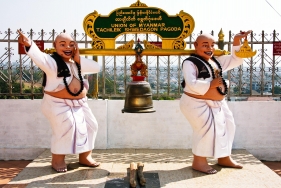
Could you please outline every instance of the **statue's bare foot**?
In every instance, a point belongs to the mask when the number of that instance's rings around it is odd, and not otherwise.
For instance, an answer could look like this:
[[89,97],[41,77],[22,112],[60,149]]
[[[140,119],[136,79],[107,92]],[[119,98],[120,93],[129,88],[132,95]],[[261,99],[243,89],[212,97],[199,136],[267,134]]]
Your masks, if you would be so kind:
[[97,162],[93,160],[90,161],[86,160],[88,161],[79,160],[79,163],[82,165],[90,167],[96,167],[100,166],[101,163],[99,162]]
[[55,171],[60,173],[63,172],[67,172],[67,168],[66,164],[64,160],[65,159],[65,155],[62,155],[52,154],[52,167]]
[[243,166],[235,161],[229,156],[221,158],[218,159],[218,165],[226,167],[235,168],[242,169],[243,167]]
[[208,174],[216,174],[217,172],[218,171],[214,169],[210,166],[208,164],[206,157],[203,157],[194,155],[194,157],[192,167],[194,170],[202,172]]
[[195,165],[193,163],[192,168],[192,169],[198,171],[202,172],[206,174],[216,174],[217,172],[217,170],[212,168],[211,166],[207,165],[197,165],[199,164]]
[[79,162],[82,166],[83,165],[91,167],[96,167],[100,166],[101,163],[100,162],[96,162],[92,157],[91,155],[91,151],[90,151],[83,153],[79,154]]

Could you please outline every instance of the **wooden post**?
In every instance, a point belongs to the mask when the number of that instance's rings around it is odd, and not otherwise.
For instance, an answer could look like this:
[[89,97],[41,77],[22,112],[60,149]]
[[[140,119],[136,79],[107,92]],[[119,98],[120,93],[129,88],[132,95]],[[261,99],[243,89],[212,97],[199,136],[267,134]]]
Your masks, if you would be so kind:
[[139,183],[143,186],[145,186],[146,182],[145,178],[144,177],[143,172],[144,164],[140,162],[137,164],[137,172],[139,180]]
[[137,184],[136,183],[136,170],[135,163],[133,162],[131,163],[130,164],[130,186],[134,188],[135,188]]

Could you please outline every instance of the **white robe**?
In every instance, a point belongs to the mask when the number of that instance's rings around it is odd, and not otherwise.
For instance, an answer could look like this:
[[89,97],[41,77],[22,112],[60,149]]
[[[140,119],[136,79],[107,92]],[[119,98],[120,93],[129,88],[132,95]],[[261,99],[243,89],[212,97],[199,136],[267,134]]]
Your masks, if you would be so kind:
[[92,112],[87,103],[87,98],[76,100],[62,99],[53,97],[49,95],[45,94],[42,103],[41,108],[43,113],[49,121],[52,128],[51,148],[51,152],[55,154],[76,154],[85,152],[93,149],[98,129],[98,124]]
[[[232,145],[234,139],[235,129],[235,122],[232,113],[229,109],[227,103],[224,99],[221,101],[217,101],[198,99],[190,97],[184,94],[183,93],[180,102],[180,107],[181,111],[189,122],[193,129],[192,150],[193,154],[203,157],[210,157],[219,158],[231,155]],[[194,94],[203,95],[208,91],[212,78],[200,79],[197,78],[198,74],[198,68],[190,61],[186,60],[183,64],[183,74],[186,84],[184,91]],[[241,46],[234,46],[232,55],[224,55],[216,58],[220,63],[224,72],[240,65],[243,63],[243,59],[239,58],[234,55],[234,50],[238,51]],[[211,75],[211,71],[207,65],[206,66]]]
[[[52,129],[51,148],[51,152],[54,154],[76,154],[85,152],[93,149],[98,129],[98,123],[87,103],[87,97],[77,100],[62,99],[53,97],[45,93],[41,105],[42,111],[49,121]],[[45,91],[57,91],[58,86],[63,86],[63,77],[57,77],[57,66],[55,61],[51,56],[40,51],[34,42],[30,48],[27,53],[37,66],[46,73],[47,77],[46,85],[44,88]],[[80,59],[81,71],[82,76],[85,74],[100,72],[100,67],[98,63],[92,60],[81,57]],[[68,62],[67,65],[71,73],[71,76],[66,78],[68,85],[74,77],[79,78],[77,69],[75,65],[70,65]],[[87,80],[84,80],[84,85],[88,90]]]

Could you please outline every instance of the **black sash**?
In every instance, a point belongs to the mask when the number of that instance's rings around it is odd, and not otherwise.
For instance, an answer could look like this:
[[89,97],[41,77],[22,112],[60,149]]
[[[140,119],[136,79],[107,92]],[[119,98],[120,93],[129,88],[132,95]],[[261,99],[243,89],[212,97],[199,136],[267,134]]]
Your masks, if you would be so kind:
[[[66,64],[61,57],[62,56],[60,56],[55,52],[50,56],[56,61],[57,67],[57,77],[67,77],[71,76],[70,72],[67,65]],[[46,83],[47,79],[46,74],[47,73],[43,72],[43,79],[42,86],[45,87],[46,85]]]
[[[191,54],[190,57],[187,58],[183,61],[188,60],[192,62],[197,67],[199,74],[198,73],[198,78],[202,78],[207,79],[205,78],[210,78],[211,76],[206,66],[203,62],[205,62],[205,61],[202,57],[195,54]],[[183,79],[182,83],[181,81],[181,85],[184,89],[185,85],[185,80]],[[213,57],[211,58],[215,61],[218,61]],[[182,62],[182,67],[183,65],[183,64]]]

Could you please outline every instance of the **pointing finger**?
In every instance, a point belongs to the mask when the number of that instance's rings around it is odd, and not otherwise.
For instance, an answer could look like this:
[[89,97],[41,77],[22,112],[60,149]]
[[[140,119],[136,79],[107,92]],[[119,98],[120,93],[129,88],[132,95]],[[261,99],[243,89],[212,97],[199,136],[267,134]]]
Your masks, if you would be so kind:
[[19,35],[23,36],[24,34],[19,30],[16,31],[20,34]]

